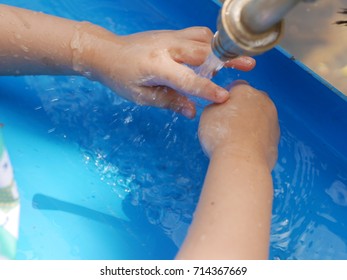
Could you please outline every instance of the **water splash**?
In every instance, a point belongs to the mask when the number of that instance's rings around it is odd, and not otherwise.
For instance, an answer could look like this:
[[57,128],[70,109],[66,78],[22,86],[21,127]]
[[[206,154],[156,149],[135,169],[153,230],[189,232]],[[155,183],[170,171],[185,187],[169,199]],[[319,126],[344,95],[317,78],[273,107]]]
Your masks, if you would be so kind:
[[196,68],[195,67],[195,71],[199,76],[210,79],[214,76],[215,72],[216,73],[223,67],[225,63],[222,61],[216,56],[215,56],[213,52],[212,51],[203,64]]
[[[41,101],[40,107],[36,106],[33,110],[45,112],[50,120],[50,128],[55,128],[49,132],[67,141],[72,141],[77,145],[88,171],[96,176],[100,182],[100,186],[104,186],[110,189],[115,201],[121,200],[124,211],[129,219],[133,218],[135,209],[147,223],[161,230],[178,246],[183,242],[184,233],[192,219],[193,210],[196,204],[207,166],[207,160],[201,151],[197,136],[197,121],[193,122],[177,116],[171,112],[167,111],[161,113],[161,118],[157,117],[158,109],[134,105],[122,99],[109,90],[96,83],[77,77],[46,77],[27,77],[26,80],[30,87],[35,89]],[[184,157],[185,163],[181,164]]]

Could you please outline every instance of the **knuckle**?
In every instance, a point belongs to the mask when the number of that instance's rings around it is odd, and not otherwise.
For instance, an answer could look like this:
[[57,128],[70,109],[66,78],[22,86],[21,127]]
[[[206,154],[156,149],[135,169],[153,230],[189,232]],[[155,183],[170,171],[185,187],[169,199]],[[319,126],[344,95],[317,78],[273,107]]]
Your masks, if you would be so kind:
[[207,27],[200,27],[201,31],[203,32],[205,36],[210,37],[212,38],[213,36],[213,32]]

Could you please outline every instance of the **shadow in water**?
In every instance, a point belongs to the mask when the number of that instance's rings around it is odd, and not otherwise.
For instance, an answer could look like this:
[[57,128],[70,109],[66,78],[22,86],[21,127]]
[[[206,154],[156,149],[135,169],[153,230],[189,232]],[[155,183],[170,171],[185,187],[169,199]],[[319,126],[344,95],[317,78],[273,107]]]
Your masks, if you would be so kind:
[[[167,237],[163,231],[149,223],[148,222],[142,210],[137,207],[129,208],[126,198],[124,202],[127,210],[127,215],[130,221],[125,221],[108,214],[103,213],[89,208],[72,203],[64,201],[42,194],[35,194],[32,201],[33,208],[40,210],[60,211],[71,214],[101,223],[106,224],[117,230],[122,232],[129,243],[131,242],[128,247],[134,248],[132,254],[134,259],[173,259],[178,249],[171,239]],[[130,252],[125,252],[128,257]]]

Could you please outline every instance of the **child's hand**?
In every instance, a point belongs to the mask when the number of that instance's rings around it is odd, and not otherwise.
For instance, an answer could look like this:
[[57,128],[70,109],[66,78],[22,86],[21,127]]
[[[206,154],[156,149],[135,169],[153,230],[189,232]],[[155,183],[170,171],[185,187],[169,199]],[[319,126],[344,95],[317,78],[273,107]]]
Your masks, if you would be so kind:
[[264,93],[255,89],[248,85],[235,85],[230,92],[230,99],[223,104],[216,104],[208,106],[202,114],[199,127],[199,137],[202,147],[210,158],[216,151],[229,152],[229,151],[235,155],[248,158],[253,157],[261,160],[265,159],[270,169],[272,169],[277,159],[277,150],[279,135],[279,129],[277,111],[271,99]]
[[[128,36],[119,36],[97,25],[87,22],[79,22],[15,7],[0,4],[1,13],[0,20],[0,37],[4,38],[0,42],[0,75],[81,75],[100,82],[107,86],[123,97],[136,103],[141,104],[167,108],[180,113],[192,119],[196,113],[194,103],[188,99],[189,95],[198,96],[217,103],[225,102],[229,97],[228,92],[215,84],[208,79],[199,77],[193,70],[185,65],[200,66],[211,52],[211,42],[213,35],[209,29],[200,27],[190,28],[177,31],[156,31],[139,33]],[[255,60],[249,57],[241,57],[225,64],[241,70],[251,70],[255,65]]]
[[[183,64],[197,66],[203,63],[211,51],[211,42],[213,35],[208,28],[196,27],[175,31],[155,31],[139,33],[121,37],[99,34],[94,29],[89,33],[97,36],[86,37],[84,44],[96,46],[94,50],[88,51],[88,56],[83,55],[86,60],[87,72],[91,72],[92,78],[96,79],[109,87],[123,97],[138,104],[148,105],[165,108],[178,112],[189,118],[194,118],[196,111],[194,103],[188,99],[188,95],[197,96],[218,103],[225,102],[229,97],[228,92],[215,84],[208,79],[199,77],[193,70]],[[248,57],[241,57],[226,64],[227,67],[234,67],[241,70],[251,70],[255,65],[255,60]],[[95,42],[91,43],[91,37]]]

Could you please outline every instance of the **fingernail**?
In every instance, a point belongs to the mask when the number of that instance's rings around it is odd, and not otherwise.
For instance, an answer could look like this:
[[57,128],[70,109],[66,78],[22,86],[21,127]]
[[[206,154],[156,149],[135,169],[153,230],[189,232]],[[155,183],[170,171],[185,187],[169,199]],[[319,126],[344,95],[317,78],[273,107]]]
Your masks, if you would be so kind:
[[240,59],[240,62],[241,60],[244,64],[249,65],[253,65],[255,63],[255,59],[254,59],[250,57],[245,56],[243,57],[238,58]]
[[190,119],[192,119],[194,117],[194,113],[191,109],[185,108],[184,107],[181,111],[182,115]]
[[243,80],[236,80],[232,82],[225,88],[229,91],[234,87],[238,85],[249,85],[249,83],[247,81]]
[[239,79],[241,80],[236,80],[232,82],[232,86],[241,85],[249,85],[249,83],[245,80],[243,80]]
[[219,101],[224,101],[229,97],[229,93],[228,91],[223,89],[219,89],[218,91],[217,89],[216,96]]

